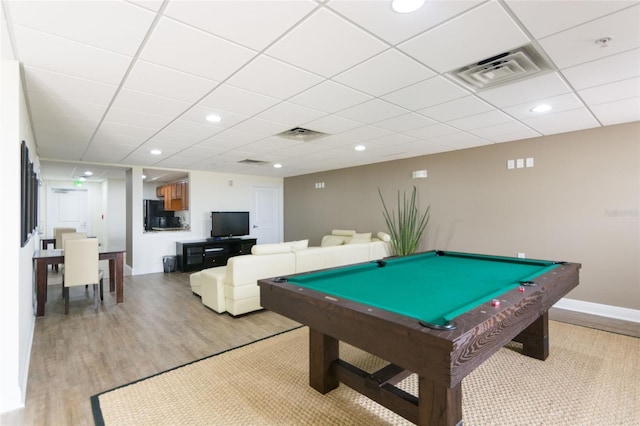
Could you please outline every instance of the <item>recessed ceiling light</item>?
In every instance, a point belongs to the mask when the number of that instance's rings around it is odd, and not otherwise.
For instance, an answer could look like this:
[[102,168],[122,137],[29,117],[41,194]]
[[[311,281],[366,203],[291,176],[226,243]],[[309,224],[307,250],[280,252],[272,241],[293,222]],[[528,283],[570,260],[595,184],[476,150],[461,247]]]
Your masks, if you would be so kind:
[[82,182],[86,181],[86,178],[83,176],[81,176],[77,178],[80,182]]
[[146,175],[143,174],[141,177],[142,179],[146,179]]
[[533,112],[534,112],[538,113],[550,111],[552,108],[550,105],[546,104],[540,104],[530,110]]
[[153,155],[158,155],[162,154],[162,151],[158,149],[153,149],[149,152]]
[[207,116],[206,115],[206,120],[210,122],[219,122],[221,121],[221,117],[219,115],[215,114],[211,114]]
[[272,166],[275,168],[282,168],[282,164],[277,163]]
[[423,6],[426,0],[392,0],[391,6],[394,11],[398,13],[410,13],[415,11]]
[[84,176],[92,176],[93,174],[93,172],[92,172],[88,170],[84,172]]
[[353,148],[357,151],[362,151],[366,150],[366,147],[363,145],[358,145]]

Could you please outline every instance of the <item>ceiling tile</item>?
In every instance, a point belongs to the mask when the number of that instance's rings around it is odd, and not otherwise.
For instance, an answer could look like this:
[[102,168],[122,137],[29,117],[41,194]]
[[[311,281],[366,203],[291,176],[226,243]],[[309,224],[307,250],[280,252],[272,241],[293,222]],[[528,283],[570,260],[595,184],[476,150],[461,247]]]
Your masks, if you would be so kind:
[[28,66],[24,66],[24,72],[27,89],[31,92],[42,92],[54,97],[58,97],[72,100],[89,102],[95,104],[101,104],[106,107],[112,99],[118,86],[101,83],[91,80],[75,77],[68,75],[35,68]]
[[202,106],[214,108],[215,109],[234,113],[247,116],[252,116],[280,102],[280,100],[275,98],[238,88],[225,84],[218,86],[207,96],[198,103]]
[[341,133],[340,136],[344,138],[348,138],[360,141],[364,141],[379,137],[386,135],[392,134],[394,132],[371,125],[363,125],[363,126],[346,131]]
[[182,119],[179,119],[174,121],[155,135],[152,140],[157,140],[171,141],[177,145],[184,146],[188,146],[199,142],[221,132],[222,129],[210,127],[204,123],[200,124]]
[[640,97],[640,77],[631,78],[612,83],[581,90],[578,91],[579,96],[589,105],[595,105],[635,97]]
[[319,83],[323,80],[321,77],[271,58],[261,56],[242,69],[228,80],[229,85],[281,99],[286,99],[303,91]]
[[286,102],[282,102],[257,115],[257,118],[263,119],[286,124],[292,127],[299,127],[303,123],[317,119],[328,114],[324,112]]
[[135,126],[119,123],[103,121],[100,126],[99,131],[109,134],[120,134],[138,138],[144,140],[150,137],[156,133],[157,129]]
[[186,102],[194,102],[198,100],[208,93],[216,86],[217,82],[199,77],[159,65],[153,64],[149,62],[139,60],[134,65],[124,85],[125,88],[150,94],[178,100]]
[[[301,24],[295,28],[267,50],[267,54],[286,62],[326,77],[330,77],[343,71],[348,68],[357,64],[386,49],[387,45],[327,9],[319,9]],[[344,42],[349,39],[349,43]]]
[[436,122],[419,114],[410,113],[377,122],[376,126],[396,132],[402,132],[424,127],[434,124]]
[[[561,69],[602,58],[633,49],[640,46],[640,4],[638,6],[598,19],[540,40],[540,44],[556,65]],[[604,37],[611,37],[611,41],[607,43],[605,47],[599,45],[595,42]]]
[[546,1],[543,8],[538,0],[505,0],[506,4],[518,17],[536,38],[541,38],[592,20],[620,9],[628,7],[638,3],[635,1],[622,1],[618,0],[612,1],[576,0],[568,1]]
[[127,124],[135,126],[152,128],[155,129],[160,129],[169,123],[172,118],[150,114],[145,112],[137,111],[133,111],[129,109],[124,109],[116,107],[109,108],[109,110],[104,119],[106,121]]
[[140,58],[147,61],[216,81],[222,81],[226,79],[240,67],[255,56],[255,52],[246,48],[222,39],[202,31],[167,18],[162,18],[145,46]]
[[348,87],[330,80],[327,80],[289,99],[290,102],[316,109],[327,112],[336,112],[372,99],[372,97]]
[[499,3],[492,1],[453,19],[445,24],[424,33],[397,46],[402,50],[426,65],[442,73],[486,59],[520,46],[527,44],[530,40],[506,12]]
[[435,73],[419,63],[394,49],[390,49],[336,76],[333,79],[346,85],[375,96],[380,96],[412,84],[434,76]]
[[471,134],[469,133],[462,132],[458,133],[436,137],[429,141],[430,142],[446,146],[453,149],[463,149],[486,145],[493,143],[489,141]]
[[427,108],[417,111],[419,114],[424,115],[435,120],[446,122],[447,121],[493,110],[494,108],[483,101],[473,96],[467,96]]
[[450,121],[447,124],[458,129],[468,131],[494,125],[509,123],[513,122],[512,118],[500,111],[494,110]]
[[495,143],[513,141],[541,136],[539,133],[518,122],[510,122],[479,128],[468,132],[477,136]]
[[437,124],[433,125],[409,131],[404,132],[405,134],[413,137],[417,139],[423,139],[425,140],[435,138],[441,136],[458,133],[461,131],[445,124]]
[[548,73],[543,75],[478,93],[477,95],[497,107],[502,108],[551,97],[570,92],[571,90],[557,73]]
[[122,89],[113,103],[113,107],[134,111],[143,111],[149,114],[166,117],[173,118],[185,111],[191,104],[184,102],[132,90],[126,89]]
[[314,2],[305,0],[268,2],[262,1],[245,1],[171,1],[165,11],[166,15],[219,36],[259,51],[266,47],[287,31],[301,19],[317,6]]
[[66,39],[22,27],[16,25],[14,29],[19,61],[33,67],[69,75],[112,85],[119,85],[131,61],[130,57]]
[[602,123],[604,125],[612,125],[636,121],[640,121],[640,97],[636,97],[594,106],[590,108],[596,116]]
[[421,8],[414,13],[402,14],[394,12],[386,1],[374,0],[362,0],[358,1],[348,0],[333,0],[329,2],[329,7],[361,26],[374,33],[391,44],[396,44],[437,25],[485,1],[481,0],[467,1],[460,0],[454,1],[429,1]]
[[362,123],[335,115],[328,115],[309,122],[303,123],[305,128],[330,134],[335,134],[340,133],[362,126]]
[[[517,119],[522,119],[533,118],[547,114],[554,114],[562,111],[580,108],[584,106],[578,97],[572,93],[568,93],[552,97],[538,99],[532,102],[522,104],[512,107],[504,108],[504,111]],[[546,104],[553,108],[549,112],[543,113],[532,111],[533,108],[540,104]]]
[[[208,107],[200,104],[197,104],[183,114],[181,115],[180,119],[190,121],[199,125],[205,125],[211,128],[224,129],[231,127],[247,119],[247,115],[238,114]],[[222,120],[218,122],[210,122],[206,120],[206,117],[212,114],[218,115]]]
[[372,100],[347,109],[340,112],[340,116],[365,123],[369,124],[407,113],[409,111],[379,99],[374,99]]
[[562,73],[576,90],[579,90],[600,85],[630,78],[640,75],[640,49],[635,49],[630,51],[562,70]]
[[150,27],[156,14],[149,11],[125,2],[117,1],[11,1],[9,6],[12,20],[16,24],[92,46],[97,47],[130,56],[134,56]]
[[407,87],[396,91],[384,96],[383,99],[410,110],[418,110],[459,98],[469,95],[469,92],[452,83],[441,77],[435,77],[430,79]]
[[58,113],[63,110],[65,115],[83,117],[97,121],[101,119],[105,112],[107,107],[106,105],[95,104],[90,102],[81,101],[52,96],[45,92],[28,92],[29,103],[31,111],[38,110],[45,112]]
[[266,120],[254,118],[254,119],[245,121],[240,123],[234,127],[234,130],[238,130],[244,132],[255,134],[255,135],[265,137],[272,136],[286,130],[289,130],[289,128],[286,124],[274,122]]
[[576,109],[529,119],[523,120],[523,123],[529,126],[543,135],[547,135],[572,131],[596,127],[600,125],[585,108]]
[[163,0],[125,0],[129,3],[135,4],[139,6],[155,12],[159,11],[159,10],[163,3]]
[[92,139],[90,148],[103,148],[107,150],[110,148],[116,150],[121,150],[126,149],[127,153],[143,144],[145,142],[146,138],[138,136],[109,132],[101,127]]

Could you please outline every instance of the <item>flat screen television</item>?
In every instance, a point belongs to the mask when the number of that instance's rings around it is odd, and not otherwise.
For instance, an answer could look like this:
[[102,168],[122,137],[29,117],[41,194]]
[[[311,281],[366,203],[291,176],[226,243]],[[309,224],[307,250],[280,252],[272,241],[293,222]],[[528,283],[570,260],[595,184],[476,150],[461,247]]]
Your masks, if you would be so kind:
[[211,238],[225,238],[249,235],[249,212],[226,211],[224,212],[211,212]]

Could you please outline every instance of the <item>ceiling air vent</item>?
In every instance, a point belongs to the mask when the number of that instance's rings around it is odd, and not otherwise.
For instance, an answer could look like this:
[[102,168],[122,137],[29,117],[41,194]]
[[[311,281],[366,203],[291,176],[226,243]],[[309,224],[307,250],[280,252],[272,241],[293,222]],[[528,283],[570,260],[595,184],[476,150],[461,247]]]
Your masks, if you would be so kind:
[[552,69],[550,66],[536,50],[530,44],[511,51],[500,54],[495,56],[453,71],[448,74],[472,90],[477,91],[484,90],[500,86],[520,80],[529,78],[546,72]]
[[262,165],[269,164],[269,162],[265,161],[249,159],[245,159],[238,162],[239,164],[252,165]]
[[306,142],[326,136],[328,134],[317,131],[307,129],[298,127],[282,132],[276,135],[277,136],[292,140],[294,140],[302,142]]

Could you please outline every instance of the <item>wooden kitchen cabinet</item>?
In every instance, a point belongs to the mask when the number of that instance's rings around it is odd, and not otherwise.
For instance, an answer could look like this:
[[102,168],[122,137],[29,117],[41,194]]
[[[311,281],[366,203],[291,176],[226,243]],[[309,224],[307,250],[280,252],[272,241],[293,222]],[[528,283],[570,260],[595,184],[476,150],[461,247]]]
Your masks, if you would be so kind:
[[189,196],[188,198],[189,190],[189,184],[187,180],[183,182],[179,182],[163,185],[156,188],[156,196],[164,199],[164,209],[174,211],[189,210]]

